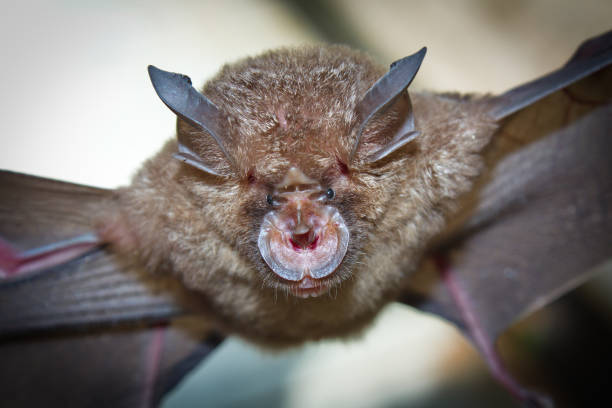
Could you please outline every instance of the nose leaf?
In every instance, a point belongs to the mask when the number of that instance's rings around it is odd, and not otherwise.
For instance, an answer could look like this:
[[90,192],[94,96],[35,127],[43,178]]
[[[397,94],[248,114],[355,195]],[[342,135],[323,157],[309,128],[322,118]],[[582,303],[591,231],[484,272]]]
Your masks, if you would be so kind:
[[258,242],[258,246],[263,259],[273,272],[284,280],[296,282],[308,277],[315,279],[322,279],[332,274],[341,263],[346,253],[350,237],[346,224],[336,209],[329,207],[308,211],[308,217],[302,212],[300,223],[296,225],[297,217],[297,212],[290,214],[274,210],[265,215],[261,228]]
[[347,226],[337,209],[326,205],[318,198],[324,190],[319,183],[308,177],[296,167],[291,167],[282,181],[274,186],[274,194],[282,199],[282,205],[277,206],[264,216],[258,239],[258,247],[263,260],[278,277],[288,282],[301,282],[305,279],[320,280],[329,276],[338,268],[346,254],[350,237]]

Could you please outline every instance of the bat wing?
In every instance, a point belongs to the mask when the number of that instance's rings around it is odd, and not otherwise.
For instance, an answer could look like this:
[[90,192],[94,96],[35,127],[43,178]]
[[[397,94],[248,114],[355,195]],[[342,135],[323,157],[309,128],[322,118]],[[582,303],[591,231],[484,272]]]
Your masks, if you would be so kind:
[[[518,318],[548,303],[591,277],[599,266],[612,258],[612,165],[610,158],[612,147],[612,67],[601,68],[612,61],[612,32],[584,44],[566,66],[568,79],[563,77],[563,69],[532,83],[536,90],[524,85],[494,99],[494,112],[508,112],[520,109],[503,120],[487,154],[488,169],[471,195],[465,198],[460,211],[452,217],[449,229],[440,240],[433,256],[424,262],[419,272],[410,278],[404,301],[452,320],[474,338],[474,321],[480,334],[492,340]],[[595,73],[585,61],[594,55],[597,69]],[[535,94],[549,96],[532,103]],[[576,63],[585,70],[585,74],[576,71]],[[527,95],[526,99],[518,100],[516,94]],[[548,92],[543,84],[549,84],[553,92]],[[601,61],[601,55],[605,55],[605,65]]]
[[[69,262],[31,273],[0,280],[0,355],[3,362],[0,369],[0,379],[4,389],[12,391],[2,400],[12,406],[28,406],[56,404],[82,406],[152,406],[219,342],[201,319],[176,318],[181,315],[196,314],[202,310],[199,297],[186,290],[174,277],[162,276],[150,277],[135,264],[117,257],[107,246],[94,246]],[[113,191],[82,186],[8,172],[0,172],[0,236],[17,250],[26,251],[32,248],[49,247],[56,243],[92,234],[92,216],[103,201],[113,200]]]
[[49,406],[108,407],[144,407],[157,406],[163,396],[177,384],[179,380],[216,347],[220,339],[206,335],[209,331],[200,318],[174,319],[169,325],[133,327],[119,327],[57,335],[33,336],[0,342],[2,397],[3,406],[18,407]]
[[512,89],[499,96],[492,99],[490,115],[497,120],[503,119],[520,110],[559,90],[563,89],[609,65],[612,61],[612,30],[597,37],[591,38],[583,43],[564,66],[557,70],[532,81]]

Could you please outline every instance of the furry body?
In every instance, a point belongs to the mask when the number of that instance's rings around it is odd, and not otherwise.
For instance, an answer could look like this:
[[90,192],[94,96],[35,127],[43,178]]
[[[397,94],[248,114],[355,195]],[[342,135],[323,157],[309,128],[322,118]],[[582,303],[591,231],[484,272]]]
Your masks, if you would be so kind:
[[[137,173],[131,186],[119,191],[118,228],[125,231],[109,239],[131,235],[132,246],[116,245],[118,252],[135,253],[151,272],[178,274],[187,286],[202,293],[211,309],[211,318],[222,329],[264,344],[292,344],[324,337],[346,335],[360,330],[387,303],[398,295],[402,280],[416,269],[426,244],[445,226],[445,216],[453,209],[459,196],[469,190],[482,165],[480,154],[497,127],[485,113],[484,104],[468,99],[428,94],[412,94],[412,104],[420,137],[379,162],[369,163],[364,159],[368,153],[384,143],[401,118],[402,107],[395,104],[378,113],[365,130],[356,157],[349,159],[354,142],[355,105],[384,71],[366,56],[343,47],[310,47],[292,50],[277,50],[224,67],[204,88],[203,93],[226,114],[229,161],[208,134],[178,119],[178,133],[189,137],[198,155],[208,160],[223,177],[212,176],[192,168],[171,157],[178,147],[171,141]],[[351,234],[348,252],[331,281],[329,294],[304,300],[289,295],[286,284],[273,275],[257,250],[257,232],[267,210],[266,193],[280,180],[291,166],[297,166],[308,176],[337,192],[333,203],[346,221]]]

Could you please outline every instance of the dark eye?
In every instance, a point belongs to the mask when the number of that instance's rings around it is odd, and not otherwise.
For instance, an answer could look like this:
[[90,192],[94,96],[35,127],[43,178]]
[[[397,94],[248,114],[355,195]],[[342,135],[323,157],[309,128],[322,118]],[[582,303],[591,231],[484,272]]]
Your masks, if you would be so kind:
[[326,192],[326,197],[330,200],[334,198],[335,197],[335,193],[333,189],[329,188]]
[[267,193],[266,199],[267,203],[272,206],[274,205],[274,201],[272,195],[268,194]]

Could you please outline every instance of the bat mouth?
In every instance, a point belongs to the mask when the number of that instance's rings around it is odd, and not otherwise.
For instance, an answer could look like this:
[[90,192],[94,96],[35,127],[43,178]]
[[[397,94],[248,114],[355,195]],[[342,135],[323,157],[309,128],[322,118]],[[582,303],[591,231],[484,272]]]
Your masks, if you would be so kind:
[[265,262],[274,273],[284,281],[288,281],[290,292],[298,297],[308,297],[321,295],[329,290],[329,285],[324,278],[331,276],[341,263],[346,254],[349,241],[349,231],[340,213],[334,207],[327,206],[317,209],[309,218],[307,227],[302,222],[295,227],[285,215],[278,211],[271,211],[264,217],[260,230],[258,241],[258,245],[260,253]]
[[317,297],[326,293],[328,293],[331,287],[329,280],[325,279],[314,279],[306,275],[304,278],[296,283],[291,283],[288,287],[291,294],[297,297],[304,298]]

